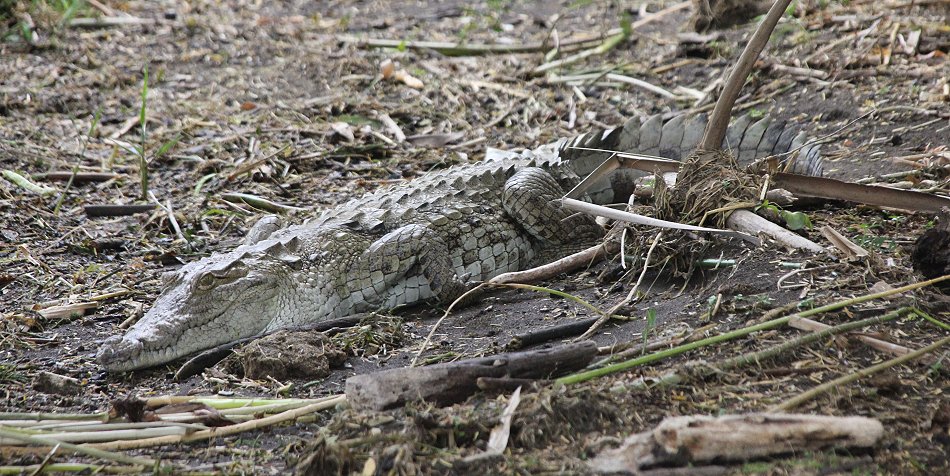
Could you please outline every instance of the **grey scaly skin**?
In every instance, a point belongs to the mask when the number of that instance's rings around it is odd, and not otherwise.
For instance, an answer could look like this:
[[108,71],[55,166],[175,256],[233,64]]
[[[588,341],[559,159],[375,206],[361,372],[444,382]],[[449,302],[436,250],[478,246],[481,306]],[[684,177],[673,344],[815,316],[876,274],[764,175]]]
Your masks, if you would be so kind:
[[[119,372],[154,366],[228,342],[270,331],[379,309],[431,300],[450,302],[479,281],[554,259],[589,246],[601,238],[604,232],[591,217],[561,209],[556,202],[582,176],[594,169],[607,155],[579,149],[570,146],[627,151],[680,159],[695,147],[704,131],[705,115],[689,117],[681,116],[665,122],[658,116],[630,120],[621,128],[564,139],[531,151],[429,173],[407,184],[381,189],[331,209],[303,224],[280,228],[275,217],[265,217],[250,231],[244,244],[227,253],[215,254],[167,274],[162,293],[146,315],[122,336],[111,337],[102,344],[96,359],[108,371]],[[724,142],[743,162],[800,147],[805,138],[780,122],[754,121],[745,116],[734,121]],[[808,147],[799,152],[794,170],[813,175],[822,174],[817,147]],[[631,189],[614,178],[589,194],[596,203],[612,203],[615,190]]]

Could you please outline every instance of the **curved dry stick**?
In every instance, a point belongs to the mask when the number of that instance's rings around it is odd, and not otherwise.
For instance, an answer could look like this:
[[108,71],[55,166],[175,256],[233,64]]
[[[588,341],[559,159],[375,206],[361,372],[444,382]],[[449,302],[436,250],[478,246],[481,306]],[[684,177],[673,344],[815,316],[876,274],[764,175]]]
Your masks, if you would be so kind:
[[747,44],[725,83],[723,90],[716,104],[708,123],[708,127],[698,148],[706,150],[719,150],[725,136],[732,110],[746,79],[752,70],[754,63],[767,43],[772,31],[792,0],[777,0],[773,5]]

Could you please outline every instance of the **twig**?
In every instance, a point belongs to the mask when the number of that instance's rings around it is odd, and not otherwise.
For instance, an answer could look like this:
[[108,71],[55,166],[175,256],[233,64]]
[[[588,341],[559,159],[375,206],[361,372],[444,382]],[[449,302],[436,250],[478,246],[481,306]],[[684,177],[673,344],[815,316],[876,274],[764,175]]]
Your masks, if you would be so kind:
[[[535,74],[540,74],[552,69],[576,63],[584,59],[591,56],[605,53],[614,47],[626,38],[627,34],[623,30],[612,35],[600,45],[594,48],[583,51],[575,55],[540,65],[532,71]],[[690,1],[679,3],[661,10],[651,15],[632,23],[629,28],[629,31],[633,31],[648,24],[658,20],[668,15],[689,7]]]
[[609,240],[604,243],[596,245],[582,251],[560,259],[554,262],[523,271],[504,273],[489,280],[489,284],[500,284],[516,282],[523,283],[548,279],[563,273],[569,272],[579,268],[589,266],[602,260],[609,253],[616,251],[616,241]]
[[59,445],[55,445],[57,446],[52,447],[38,467],[32,472],[31,472],[30,476],[35,476],[41,473],[48,466],[51,459],[57,452],[59,449]]
[[608,316],[612,315],[594,306],[588,302],[578,297],[568,293],[540,286],[516,283],[502,283],[498,284],[490,284],[493,286],[499,286],[547,293],[561,297],[572,301],[584,307],[593,312],[602,316]]
[[150,190],[148,193],[149,198],[160,208],[165,212],[170,224],[178,239],[184,242],[188,241],[183,234],[178,223],[173,210],[170,199],[163,205]]
[[657,219],[643,215],[636,214],[570,198],[562,198],[561,203],[562,207],[572,210],[625,222],[654,227],[661,228],[718,233],[741,238],[746,239],[750,236],[743,233],[732,230],[727,230],[695,226],[671,221]]
[[254,208],[274,213],[283,213],[288,211],[301,210],[301,208],[279,204],[257,196],[244,193],[234,192],[221,194],[221,198],[226,201],[233,203],[242,203],[250,206]]
[[68,181],[72,180],[74,184],[88,183],[93,182],[104,182],[123,177],[123,175],[109,172],[71,172],[57,171],[38,174],[34,175],[35,178],[48,181]]
[[950,335],[918,350],[873,366],[865,368],[825,383],[800,394],[772,407],[767,411],[772,413],[788,411],[833,389],[871,375],[918,358],[942,347],[950,342]]
[[292,144],[288,144],[275,151],[259,159],[247,162],[241,165],[233,172],[227,176],[227,180],[231,181],[243,174],[249,172],[290,148]]
[[776,287],[778,291],[781,291],[789,289],[792,289],[796,286],[787,287],[783,287],[783,283],[788,279],[796,275],[801,273],[818,271],[826,269],[833,268],[838,266],[836,263],[831,265],[825,265],[812,268],[801,268],[793,270],[785,274],[778,279],[776,283]]
[[483,283],[478,285],[461,295],[450,304],[443,314],[430,330],[420,348],[410,363],[409,367],[416,367],[418,360],[428,347],[435,333],[457,304],[480,292],[489,284]]
[[[104,15],[108,17],[112,17],[117,16],[115,11],[111,8],[97,0],[86,0],[86,3],[92,7],[100,11]],[[130,16],[128,13],[122,12],[123,16]]]
[[614,73],[587,73],[583,74],[551,77],[544,80],[549,84],[569,83],[582,82],[604,79],[614,81],[631,85],[670,99],[678,99],[681,97],[663,88],[642,80],[627,76]]
[[628,37],[627,33],[622,32],[609,37],[605,40],[601,44],[594,48],[588,49],[574,55],[540,65],[531,72],[534,74],[541,74],[549,70],[576,63],[588,57],[596,55],[601,55],[614,48]]
[[589,327],[600,318],[589,318],[581,320],[569,322],[539,329],[515,335],[505,347],[509,350],[514,350],[571,336],[575,336],[589,328]]
[[[353,44],[363,48],[396,48],[432,50],[448,56],[459,56],[493,54],[522,53],[530,53],[543,51],[549,46],[545,43],[540,42],[517,45],[495,44],[464,44],[453,42],[425,41],[408,41],[388,39],[359,38],[345,35],[336,37],[341,42]],[[561,41],[561,46],[575,45],[579,46],[596,43],[602,39],[598,37]]]
[[69,21],[69,27],[101,28],[102,27],[137,26],[142,25],[153,25],[158,23],[156,20],[150,19],[126,16],[118,17],[75,18]]
[[[912,352],[912,349],[878,339],[865,335],[858,335],[857,338],[869,346],[877,350],[888,353],[900,356]],[[796,318],[789,321],[789,326],[798,329],[808,331],[819,331],[826,330],[832,326],[806,318]]]
[[619,302],[592,324],[585,333],[575,339],[575,341],[586,340],[595,332],[612,316],[622,307],[631,302],[635,297],[640,285],[641,284],[650,265],[650,260],[657,245],[662,239],[662,231],[659,231],[655,237],[644,259],[641,272],[636,283],[627,294],[624,299]]
[[130,204],[128,205],[84,205],[84,211],[88,217],[103,217],[126,216],[151,211],[156,207],[152,204]]
[[385,113],[381,113],[377,117],[387,128],[393,135],[397,143],[401,143],[406,141],[406,135],[399,126],[389,115]]
[[[25,474],[31,470],[33,474],[50,473],[70,473],[93,474],[142,474],[143,470],[142,466],[110,466],[86,463],[54,463],[52,464],[44,464],[24,466],[0,466],[0,475],[20,475]],[[200,473],[188,472],[183,474],[194,475]]]

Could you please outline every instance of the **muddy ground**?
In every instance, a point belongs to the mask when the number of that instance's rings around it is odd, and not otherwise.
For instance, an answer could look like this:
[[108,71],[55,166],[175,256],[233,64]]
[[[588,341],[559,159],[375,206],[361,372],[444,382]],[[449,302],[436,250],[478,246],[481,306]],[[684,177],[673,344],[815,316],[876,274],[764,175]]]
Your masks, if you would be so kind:
[[[304,209],[290,214],[295,221],[380,186],[459,163],[479,160],[486,147],[528,148],[594,128],[616,126],[631,116],[709,108],[680,88],[701,91],[722,75],[752,30],[747,24],[696,37],[683,10],[642,27],[624,44],[543,76],[531,74],[558,38],[567,57],[573,39],[598,38],[626,18],[638,20],[672,2],[625,2],[342,2],[106,2],[69,11],[40,2],[22,2],[0,25],[0,165],[56,190],[44,196],[0,180],[0,409],[7,412],[96,412],[118,397],[201,394],[317,397],[339,393],[347,376],[408,364],[443,308],[399,310],[360,342],[327,379],[251,380],[215,371],[177,382],[171,378],[180,363],[130,374],[108,375],[93,360],[98,344],[153,303],[164,270],[234,246],[264,211],[224,199],[235,191]],[[194,470],[239,474],[282,474],[299,464],[314,474],[359,472],[373,465],[380,474],[586,473],[586,460],[631,434],[650,429],[666,416],[760,411],[826,381],[894,357],[848,338],[827,339],[775,359],[691,385],[642,391],[628,385],[639,377],[660,375],[694,360],[713,362],[789,340],[803,332],[781,327],[582,384],[525,390],[513,421],[511,442],[503,456],[465,462],[483,450],[510,393],[480,394],[445,410],[420,403],[379,415],[336,408],[305,422],[199,443],[132,451]],[[946,195],[950,120],[948,7],[943,2],[801,2],[779,27],[739,100],[739,110],[786,119],[827,140],[825,174],[845,180],[883,181]],[[704,257],[737,260],[728,270],[698,270],[687,283],[666,269],[646,273],[642,298],[621,311],[636,319],[607,325],[593,336],[606,357],[625,345],[718,334],[756,322],[771,308],[802,309],[917,281],[908,259],[915,238],[933,224],[933,216],[839,203],[815,203],[804,208],[814,226],[800,233],[828,247],[818,228],[830,225],[872,253],[865,261],[791,253],[771,244],[755,249],[709,237]],[[947,353],[946,349],[814,399],[796,410],[805,413],[871,416],[883,422],[886,436],[873,449],[789,453],[780,458],[719,466],[724,472],[764,474],[944,474],[950,471]],[[526,291],[499,291],[452,315],[442,324],[425,356],[431,362],[498,353],[515,334],[591,315],[571,302]],[[578,295],[604,310],[622,299],[640,273],[613,260],[542,284]],[[946,295],[923,290],[814,317],[830,325],[914,305],[950,322]],[[129,150],[145,142],[150,194],[172,209],[179,232],[163,210],[118,217],[91,217],[86,205],[142,203],[138,158]],[[931,323],[908,317],[866,329],[865,333],[915,350],[947,334]],[[408,41],[541,46],[532,52],[450,56]],[[672,99],[602,78],[570,85],[556,79],[571,74],[608,71],[641,79],[675,93]],[[41,392],[33,382],[42,370],[77,378],[81,391],[66,395]],[[116,173],[105,182],[71,184],[42,178],[41,173],[75,171]],[[48,319],[37,312],[49,306],[92,301],[98,305],[81,316]],[[38,464],[48,454],[2,446],[0,465]],[[379,74],[386,59],[421,82],[421,89]],[[77,19],[105,16],[145,20],[121,25],[66,26]],[[148,79],[145,138],[138,125],[146,64]],[[360,38],[381,38],[407,42],[388,49],[367,48]],[[410,140],[400,143],[382,117],[387,114]],[[88,461],[60,451],[51,462]]]

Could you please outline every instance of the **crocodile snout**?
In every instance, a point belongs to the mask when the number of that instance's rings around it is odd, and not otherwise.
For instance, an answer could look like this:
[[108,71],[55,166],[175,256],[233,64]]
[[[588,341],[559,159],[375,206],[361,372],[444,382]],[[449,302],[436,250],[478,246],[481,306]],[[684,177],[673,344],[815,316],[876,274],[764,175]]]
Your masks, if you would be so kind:
[[111,372],[119,372],[135,369],[135,359],[142,351],[144,347],[143,343],[137,339],[126,336],[113,336],[103,342],[97,353],[96,360],[102,367]]

